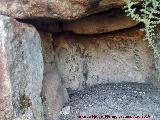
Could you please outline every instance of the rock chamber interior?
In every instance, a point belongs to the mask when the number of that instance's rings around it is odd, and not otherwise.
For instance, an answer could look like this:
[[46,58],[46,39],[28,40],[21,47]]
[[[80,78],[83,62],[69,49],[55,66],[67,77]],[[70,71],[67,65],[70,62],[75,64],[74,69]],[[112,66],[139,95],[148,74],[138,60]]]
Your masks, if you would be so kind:
[[125,13],[120,9],[111,9],[111,10],[81,18],[76,20],[68,21],[62,20],[58,20],[47,18],[28,19],[18,20],[21,22],[29,23],[36,27],[40,35],[41,41],[42,50],[44,67],[42,92],[41,93],[44,106],[44,112],[47,119],[45,120],[51,120],[54,115],[55,120],[59,118],[60,114],[64,104],[70,101],[70,96],[74,93],[79,90],[83,90],[94,85],[115,83],[116,84],[127,83],[150,84],[157,85],[158,81],[158,78],[153,51],[149,48],[147,43],[144,39],[144,34],[141,30],[141,25],[125,15]]
[[[0,10],[1,15],[0,20],[0,96],[0,120],[79,120],[90,115],[144,115],[149,116],[156,120],[160,120],[160,86],[159,69],[157,66],[159,60],[155,58],[152,50],[144,39],[145,34],[141,29],[144,25],[135,21],[128,17],[120,7],[125,4],[123,0],[114,1],[102,0],[86,0],[53,0],[45,2],[23,1],[12,4],[8,2],[9,10],[3,6],[4,10]],[[160,33],[160,27],[156,27],[156,32]],[[15,4],[17,9],[11,10]],[[0,8],[2,6],[0,0]],[[24,11],[20,9],[25,8]],[[20,3],[24,6],[21,7]]]

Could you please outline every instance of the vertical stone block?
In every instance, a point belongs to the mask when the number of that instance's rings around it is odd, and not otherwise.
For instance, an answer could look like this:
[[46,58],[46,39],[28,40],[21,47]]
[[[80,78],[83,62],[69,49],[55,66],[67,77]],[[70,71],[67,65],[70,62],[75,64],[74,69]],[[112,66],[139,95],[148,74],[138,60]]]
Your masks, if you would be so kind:
[[41,50],[40,37],[37,31],[32,26],[24,24],[22,24],[11,18],[7,17],[1,15],[0,18],[0,98],[0,120],[43,120],[43,109],[40,94],[41,93],[43,74],[43,60]]

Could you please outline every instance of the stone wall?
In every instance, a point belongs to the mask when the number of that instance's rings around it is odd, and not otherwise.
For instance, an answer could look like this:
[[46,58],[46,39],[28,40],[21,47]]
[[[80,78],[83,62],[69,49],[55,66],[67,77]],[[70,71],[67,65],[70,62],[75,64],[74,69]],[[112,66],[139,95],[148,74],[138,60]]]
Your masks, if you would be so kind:
[[79,35],[69,34],[62,34],[57,37],[55,45],[56,51],[56,60],[58,67],[60,73],[63,81],[67,88],[76,89],[80,88],[84,88],[87,86],[96,85],[94,84],[125,82],[136,82],[140,83],[147,82],[151,82],[155,77],[155,69],[154,60],[152,52],[148,47],[147,42],[143,40],[143,33],[139,29],[135,28],[128,29],[118,32],[100,35],[90,36]]
[[[70,100],[69,95],[76,90],[85,89],[90,86],[109,83],[145,83],[160,86],[159,68],[157,67],[159,64],[159,59],[155,59],[152,50],[148,47],[148,43],[144,39],[144,33],[141,31],[142,25],[128,17],[121,8],[124,4],[124,0],[52,0],[37,0],[33,1],[25,0],[1,0],[0,3],[0,81],[0,120],[59,120],[60,115],[63,105]],[[157,32],[159,35],[160,27],[157,27]],[[156,38],[158,43],[159,38]]]
[[0,88],[0,96],[1,94],[0,103],[0,120],[43,120],[43,111],[40,94],[41,92],[43,76],[43,60],[41,52],[40,36],[39,35],[35,28],[30,25],[22,24],[11,18],[4,16],[1,15],[0,18],[0,57],[1,55],[0,64],[1,70],[0,75],[0,79],[1,83]]
[[44,107],[44,115],[45,115],[47,120],[52,120],[53,118],[56,120],[59,118],[61,109],[63,105],[68,99],[68,95],[66,89],[62,83],[61,77],[58,70],[57,71],[57,66],[55,60],[55,51],[53,45],[54,41],[52,38],[52,34],[48,33],[44,33],[40,32],[41,39],[42,51],[44,63],[43,81],[42,94],[42,99]]

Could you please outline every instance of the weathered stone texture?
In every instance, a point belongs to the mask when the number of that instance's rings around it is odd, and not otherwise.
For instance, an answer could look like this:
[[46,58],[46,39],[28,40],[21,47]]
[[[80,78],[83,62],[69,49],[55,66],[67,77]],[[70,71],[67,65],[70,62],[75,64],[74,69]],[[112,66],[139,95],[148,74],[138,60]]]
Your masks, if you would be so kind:
[[41,43],[43,56],[44,66],[45,64],[44,71],[49,72],[50,71],[49,67],[47,70],[47,66],[50,67],[49,65],[51,65],[55,63],[55,51],[53,45],[54,41],[52,37],[52,34],[51,33],[47,33],[39,32],[41,39]]
[[119,82],[137,82],[141,83],[151,81],[155,76],[155,72],[154,61],[153,57],[152,52],[148,47],[147,43],[143,40],[144,34],[140,30],[136,28],[131,29],[123,30],[119,32],[111,33],[103,35],[98,35],[88,36],[68,34],[64,35],[64,34],[57,37],[55,45],[56,47],[56,58],[59,71],[61,75],[62,79],[65,84],[67,88],[75,89],[82,88],[86,86],[90,86],[96,84],[104,83]]
[[42,42],[41,42],[42,44],[44,64],[44,75],[43,82],[42,93],[45,116],[45,119],[48,120],[58,120],[60,115],[60,112],[62,108],[64,102],[66,102],[67,98],[67,92],[65,88],[64,88],[61,80],[61,76],[60,76],[55,63],[55,51],[53,47],[53,42],[54,42],[52,38],[52,34],[46,33],[40,33]]
[[[5,108],[1,109],[0,116],[1,120],[5,120],[6,117],[7,119],[6,120],[43,120],[43,112],[40,94],[42,86],[43,72],[43,60],[41,52],[41,48],[40,39],[38,32],[32,26],[24,24],[19,23],[15,20],[1,15],[0,18],[0,57],[1,55],[0,61],[0,65],[1,69],[0,74],[1,78],[0,79],[0,84],[1,82],[0,89],[1,103],[0,107],[4,107]],[[10,110],[12,114],[13,112],[15,117],[7,118],[10,116]]]
[[129,28],[138,24],[138,22],[134,21],[124,13],[125,12],[119,9],[113,9],[113,10],[98,14],[89,16],[87,17],[72,21],[64,22],[63,26],[63,30],[66,31],[71,31],[78,34],[94,34],[105,33],[114,31],[126,28]]
[[109,8],[119,7],[124,4],[124,0],[1,0],[0,3],[0,13],[3,14],[14,17],[18,18],[45,17],[57,18],[66,19],[74,19],[91,14],[106,10],[111,9]]
[[137,25],[139,22],[133,20],[129,17],[126,14],[122,9],[118,8],[116,9],[114,9],[92,15],[74,20],[65,20],[63,21],[58,19],[48,18],[34,18],[18,19],[18,21],[23,22],[29,24],[31,24],[36,27],[37,30],[43,32],[48,32],[52,33],[53,32],[57,32],[55,33],[70,31],[79,34],[97,34],[110,32],[119,30],[132,27]]
[[[157,57],[155,60],[156,69],[157,75],[157,79],[154,80],[153,84],[159,88],[160,88],[160,58]],[[155,28],[155,32],[156,36],[154,38],[158,51],[160,51],[160,25],[159,25]]]
[[[12,119],[14,114],[13,111],[12,102],[11,98],[12,98],[11,91],[11,87],[10,83],[11,85],[9,78],[7,70],[6,55],[4,44],[3,45],[4,40],[2,36],[3,35],[5,35],[4,31],[0,31],[0,120],[6,119],[10,120]],[[0,29],[4,28],[3,27],[2,25],[3,25],[2,21],[0,21]]]

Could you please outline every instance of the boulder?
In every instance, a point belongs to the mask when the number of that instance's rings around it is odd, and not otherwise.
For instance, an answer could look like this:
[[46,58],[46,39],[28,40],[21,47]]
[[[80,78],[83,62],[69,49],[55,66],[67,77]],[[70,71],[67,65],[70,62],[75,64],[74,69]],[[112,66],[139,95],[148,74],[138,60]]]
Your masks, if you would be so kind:
[[[156,57],[155,60],[156,69],[157,73],[158,79],[155,79],[153,83],[156,87],[160,88],[160,58],[158,57]],[[156,29],[155,27],[155,34],[154,39],[156,44],[155,44],[159,52],[160,50],[160,25],[157,25]]]
[[89,15],[95,13],[102,11],[107,10],[111,8],[119,7],[122,5],[124,5],[124,0],[33,0],[8,0],[10,1],[2,0],[0,2],[0,14],[2,14],[14,17],[15,18],[25,18],[44,17],[58,18],[65,19],[74,19]]
[[58,73],[57,74],[57,70],[55,66],[56,65],[51,65],[50,68],[52,67],[51,71],[45,72],[44,75],[43,82],[42,93],[44,109],[45,117],[46,120],[59,120],[60,114],[60,112],[62,108],[64,100],[63,98],[64,96],[63,87],[61,81],[61,79]]
[[60,114],[60,112],[64,103],[67,101],[68,97],[67,91],[66,90],[63,86],[62,82],[61,77],[58,70],[57,69],[55,62],[55,51],[53,47],[53,42],[54,42],[52,38],[52,34],[48,33],[44,33],[40,32],[41,40],[42,40],[41,45],[42,43],[42,49],[44,65],[44,76],[43,80],[42,95],[44,108],[45,118],[47,120],[59,120]]
[[41,50],[40,37],[38,33],[35,29],[35,28],[30,25],[28,25],[20,23],[13,19],[5,16],[0,15],[0,102],[0,119],[3,120],[43,120],[43,110],[42,103],[40,95],[42,86],[43,74],[43,60]]
[[118,9],[113,9],[112,11],[108,11],[103,13],[98,14],[89,16],[87,17],[72,21],[64,22],[63,26],[63,30],[66,31],[71,31],[78,34],[96,34],[110,32],[122,29],[129,28],[138,24],[139,23],[135,21],[131,18],[127,16],[126,15],[122,10]]
[[131,82],[146,83],[150,82],[156,78],[155,67],[154,61],[153,52],[148,46],[147,42],[143,40],[144,36],[144,32],[140,31],[138,27],[128,29],[119,31],[111,33],[99,35],[77,35],[70,33],[60,35],[55,39],[56,58],[58,69],[62,79],[66,87],[73,90],[84,88],[87,86],[91,86],[97,84],[110,83]]

